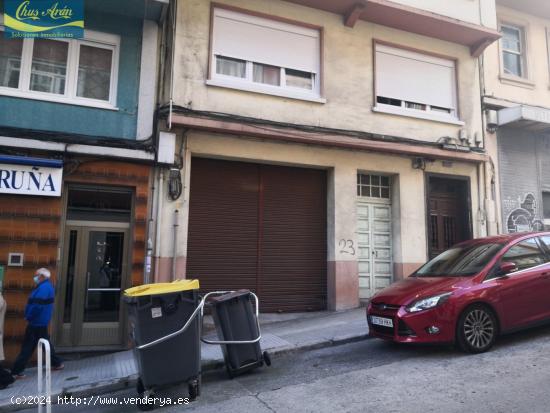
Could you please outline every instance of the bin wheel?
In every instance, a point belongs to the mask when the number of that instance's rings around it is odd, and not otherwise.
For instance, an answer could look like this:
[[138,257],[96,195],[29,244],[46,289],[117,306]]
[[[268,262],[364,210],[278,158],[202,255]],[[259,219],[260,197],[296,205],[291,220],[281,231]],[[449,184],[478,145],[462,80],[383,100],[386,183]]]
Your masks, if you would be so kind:
[[188,387],[189,397],[190,401],[194,401],[200,394],[200,387],[199,380],[191,380],[193,381],[189,382]]
[[271,366],[271,359],[269,353],[266,351],[264,351],[263,354],[263,359],[266,365],[267,366]]
[[136,388],[137,392],[140,396],[145,392],[145,388],[141,379],[142,378],[138,378],[136,385]]
[[229,378],[232,379],[235,377],[230,367],[228,366],[230,365],[226,365],[226,371],[228,375]]
[[[137,384],[136,385],[136,389],[140,399],[148,398],[152,396],[153,394],[153,390],[147,390],[143,384],[141,378],[138,378]],[[144,411],[150,411],[155,409],[155,407],[154,403],[139,403],[138,406],[139,410]]]

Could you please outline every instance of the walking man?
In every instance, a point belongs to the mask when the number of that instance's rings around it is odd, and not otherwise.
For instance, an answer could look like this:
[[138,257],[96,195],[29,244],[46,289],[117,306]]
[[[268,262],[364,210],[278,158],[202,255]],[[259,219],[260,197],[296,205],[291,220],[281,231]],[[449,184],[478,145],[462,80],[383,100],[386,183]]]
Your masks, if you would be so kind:
[[[51,272],[46,268],[41,268],[36,271],[34,278],[36,288],[32,291],[25,309],[25,318],[28,322],[21,350],[12,368],[11,374],[17,379],[25,377],[24,371],[27,364],[37,346],[39,339],[43,338],[49,341],[48,326],[52,316],[55,291],[50,281]],[[51,360],[52,370],[61,370],[64,366],[61,359],[56,356],[53,346],[50,343],[51,353]]]

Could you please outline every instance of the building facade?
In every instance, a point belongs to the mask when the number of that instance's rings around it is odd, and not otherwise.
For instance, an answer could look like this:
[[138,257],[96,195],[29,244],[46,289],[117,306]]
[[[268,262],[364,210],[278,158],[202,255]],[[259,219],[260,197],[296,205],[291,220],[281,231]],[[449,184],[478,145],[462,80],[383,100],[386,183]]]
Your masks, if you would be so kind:
[[498,0],[496,9],[499,29],[502,35],[501,40],[488,47],[482,57],[483,71],[482,87],[483,101],[487,124],[491,133],[486,137],[489,150],[498,161],[494,165],[500,183],[496,186],[501,203],[501,219],[499,224],[501,232],[512,232],[542,230],[550,225],[550,142],[548,133],[550,129],[550,60],[549,48],[550,6],[543,2],[528,1],[518,2]]
[[143,283],[146,259],[150,192],[150,176],[155,160],[155,114],[160,30],[159,23],[166,5],[163,1],[118,1],[99,0],[85,3],[85,30],[83,39],[8,39],[3,36],[3,15],[0,19],[0,263],[5,266],[4,293],[8,306],[4,336],[8,360],[14,358],[24,333],[23,313],[28,295],[33,286],[32,273],[38,267],[50,267],[56,286],[56,301],[51,336],[60,351],[117,349],[127,346],[126,320],[120,304],[121,291],[130,286]]
[[170,198],[159,192],[154,214],[158,219],[154,254],[156,279],[198,278],[204,290],[250,288],[259,293],[263,311],[298,311],[352,308],[391,282],[407,276],[429,257],[461,240],[497,232],[493,161],[487,152],[480,99],[480,69],[478,57],[498,37],[494,2],[396,0],[332,1],[314,0],[224,0],[216,3],[194,0],[171,4],[163,38],[170,50],[162,68],[159,148],[173,148],[174,169],[159,168],[154,183],[159,189],[169,182]]

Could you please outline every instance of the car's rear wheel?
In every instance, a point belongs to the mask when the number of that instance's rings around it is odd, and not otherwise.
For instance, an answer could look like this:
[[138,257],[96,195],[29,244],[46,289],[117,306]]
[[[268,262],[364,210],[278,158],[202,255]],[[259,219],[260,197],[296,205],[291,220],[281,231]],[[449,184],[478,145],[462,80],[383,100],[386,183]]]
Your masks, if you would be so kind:
[[497,336],[497,321],[492,311],[483,305],[473,305],[465,310],[460,317],[457,327],[457,333],[458,343],[463,350],[472,353],[481,353],[487,351],[493,346]]

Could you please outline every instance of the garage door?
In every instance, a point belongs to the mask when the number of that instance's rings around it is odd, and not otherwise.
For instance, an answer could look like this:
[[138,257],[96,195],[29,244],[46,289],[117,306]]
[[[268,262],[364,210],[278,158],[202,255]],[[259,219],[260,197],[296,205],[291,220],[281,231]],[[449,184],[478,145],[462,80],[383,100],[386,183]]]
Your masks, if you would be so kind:
[[326,259],[326,172],[317,170],[215,160],[193,157],[191,169],[191,185],[187,266],[188,277],[199,278],[201,289],[207,291],[225,289],[231,290],[245,288],[255,291],[260,296],[261,310],[265,312],[322,310],[326,308]]

